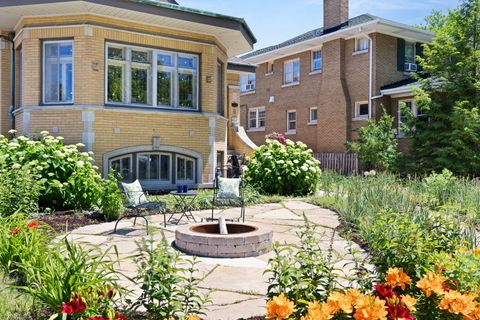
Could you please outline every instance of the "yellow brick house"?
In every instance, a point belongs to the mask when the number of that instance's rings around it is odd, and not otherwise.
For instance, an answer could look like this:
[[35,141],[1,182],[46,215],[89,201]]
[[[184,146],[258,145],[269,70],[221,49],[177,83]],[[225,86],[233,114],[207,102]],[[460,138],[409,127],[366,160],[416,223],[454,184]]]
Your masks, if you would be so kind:
[[113,167],[129,180],[138,179],[147,189],[167,189],[179,184],[200,185],[212,182],[217,164],[224,163],[227,152],[227,139],[229,90],[227,86],[228,58],[251,50],[256,40],[245,21],[241,19],[183,7],[171,0],[3,0],[0,3],[0,133],[6,135],[9,129],[34,137],[45,129],[55,136],[63,136],[66,143],[84,143],[86,151],[94,151],[96,163],[104,175]]

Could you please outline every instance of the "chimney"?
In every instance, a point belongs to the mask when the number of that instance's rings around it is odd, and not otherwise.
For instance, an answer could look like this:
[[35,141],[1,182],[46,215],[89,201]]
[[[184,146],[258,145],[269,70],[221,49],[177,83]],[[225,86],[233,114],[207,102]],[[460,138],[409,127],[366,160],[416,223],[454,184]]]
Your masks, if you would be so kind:
[[330,29],[340,25],[348,20],[349,16],[349,0],[324,0],[324,30]]

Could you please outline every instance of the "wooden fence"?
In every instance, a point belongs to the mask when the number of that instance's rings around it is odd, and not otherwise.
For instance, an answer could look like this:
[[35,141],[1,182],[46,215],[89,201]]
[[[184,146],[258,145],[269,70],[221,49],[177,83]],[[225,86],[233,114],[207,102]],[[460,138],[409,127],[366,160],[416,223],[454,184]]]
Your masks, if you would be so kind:
[[315,158],[320,161],[320,165],[322,170],[332,170],[342,174],[347,175],[358,174],[359,168],[358,154],[354,153],[315,153]]

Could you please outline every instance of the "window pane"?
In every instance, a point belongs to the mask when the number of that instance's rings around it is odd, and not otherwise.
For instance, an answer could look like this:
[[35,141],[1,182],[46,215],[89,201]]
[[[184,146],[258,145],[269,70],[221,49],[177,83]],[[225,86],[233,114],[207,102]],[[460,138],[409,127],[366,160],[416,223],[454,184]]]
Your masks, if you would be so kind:
[[294,61],[293,66],[293,81],[299,81],[300,77],[300,62],[298,61]]
[[152,180],[158,180],[159,178],[159,167],[160,163],[159,162],[160,160],[159,155],[150,155],[149,158],[150,165],[149,172],[149,179]]
[[194,99],[193,89],[194,81],[194,76],[191,74],[179,73],[178,77],[179,85],[179,107],[194,108],[194,106],[195,108],[193,99]]
[[149,159],[148,156],[143,155],[139,155],[138,158],[138,179],[143,180],[147,179],[147,172]]
[[170,180],[170,156],[165,155],[161,155],[160,170],[160,180],[166,180],[166,181]]
[[359,108],[359,115],[368,115],[369,113],[369,105],[367,104],[360,104],[358,108]]
[[131,175],[130,168],[131,168],[130,163],[131,160],[130,157],[126,157],[121,159],[121,172],[120,172],[123,178],[128,179],[132,178],[131,177]]
[[73,102],[73,46],[71,42],[65,43],[49,43],[45,44],[44,69],[44,102],[48,103]]
[[158,65],[163,66],[173,66],[173,59],[171,55],[161,54],[159,54],[157,58],[157,61]]
[[178,59],[178,67],[181,68],[196,69],[196,64],[197,66],[196,60],[198,60],[194,57],[185,57],[179,56]]
[[181,158],[177,158],[177,179],[180,180],[185,180],[185,159]]
[[140,51],[133,51],[132,49],[132,59],[131,57],[132,62],[143,63],[149,64],[150,62],[149,54],[148,52]]
[[119,159],[117,160],[115,160],[111,161],[110,167],[118,174],[121,174],[121,163]]
[[125,58],[124,49],[120,48],[109,47],[108,50],[108,57],[109,59],[118,60],[125,60]]
[[414,63],[415,61],[415,44],[413,43],[409,43],[407,42],[405,46],[405,62],[408,63]]
[[149,90],[148,76],[149,70],[141,68],[133,68],[132,66],[131,73],[131,102],[138,104],[149,104]]
[[322,67],[322,51],[320,50],[318,51],[313,52],[313,58],[312,56],[313,62],[312,70],[320,70]]
[[312,121],[316,121],[317,119],[317,109],[311,109],[310,114],[310,120]]
[[261,128],[265,127],[265,121],[266,115],[265,110],[259,110],[258,115],[259,127]]
[[165,105],[169,106],[172,104],[171,101],[171,84],[172,76],[171,72],[165,72],[159,71],[157,77],[157,103],[160,105]]
[[194,180],[194,162],[191,160],[187,160],[186,163],[186,180]]
[[249,112],[249,127],[252,128],[256,128],[257,126],[257,114],[256,110],[253,110]]
[[108,71],[107,98],[109,102],[117,102],[124,103],[124,95],[123,91],[124,77],[124,66],[118,66],[108,65]]

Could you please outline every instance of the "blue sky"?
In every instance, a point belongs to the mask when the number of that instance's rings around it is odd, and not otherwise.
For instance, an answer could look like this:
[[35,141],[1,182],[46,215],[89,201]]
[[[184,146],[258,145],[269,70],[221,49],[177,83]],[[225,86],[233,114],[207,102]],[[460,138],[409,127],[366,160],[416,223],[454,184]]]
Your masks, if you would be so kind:
[[[323,16],[323,0],[177,0],[180,5],[245,18],[258,40],[255,48],[257,49],[278,43],[305,32],[322,26]],[[423,23],[425,16],[435,9],[444,11],[455,8],[459,0],[423,0],[419,1],[411,0],[350,0],[350,17],[356,16],[367,12],[388,19],[413,25]]]

